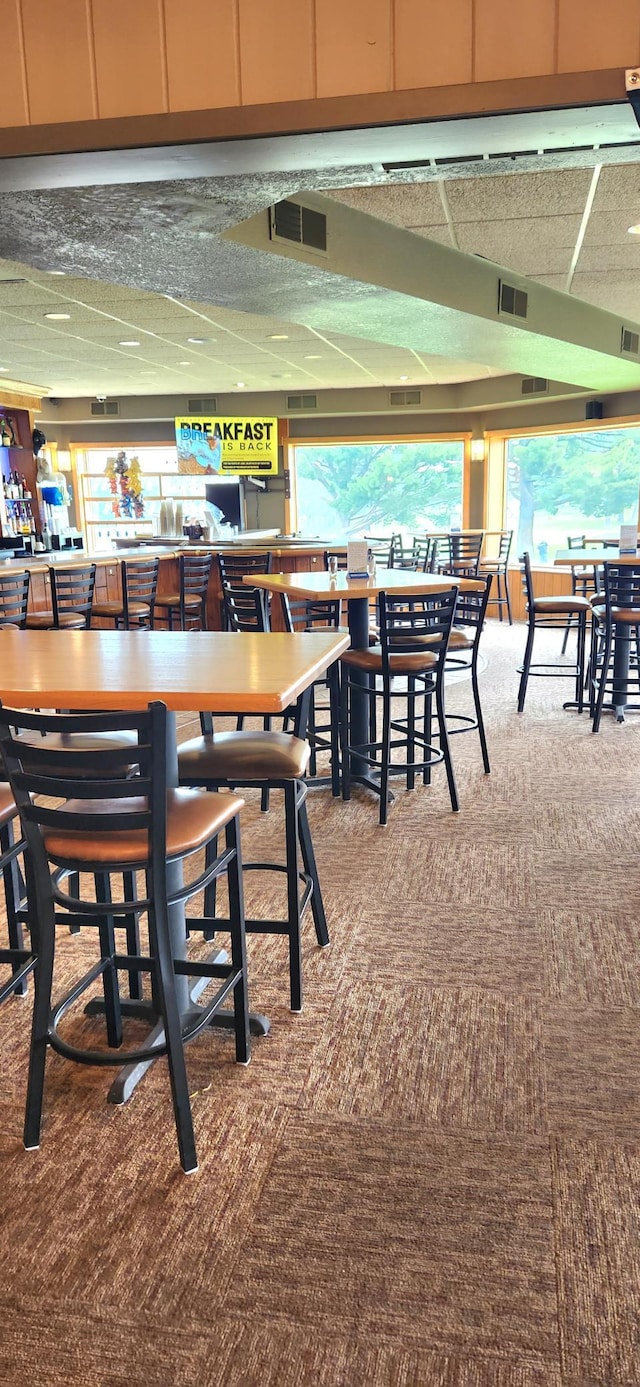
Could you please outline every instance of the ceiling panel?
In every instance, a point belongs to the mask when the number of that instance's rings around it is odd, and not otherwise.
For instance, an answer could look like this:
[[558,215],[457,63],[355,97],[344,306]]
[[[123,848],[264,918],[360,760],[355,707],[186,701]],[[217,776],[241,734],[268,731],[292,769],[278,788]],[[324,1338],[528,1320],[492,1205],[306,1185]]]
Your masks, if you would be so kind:
[[465,179],[449,179],[446,183],[446,194],[454,221],[502,221],[582,214],[591,181],[591,170],[564,169],[537,173],[529,173]]
[[436,225],[446,223],[446,218],[437,182],[411,184],[388,184],[382,187],[355,188],[332,190],[328,195],[365,213],[401,226],[431,224]]

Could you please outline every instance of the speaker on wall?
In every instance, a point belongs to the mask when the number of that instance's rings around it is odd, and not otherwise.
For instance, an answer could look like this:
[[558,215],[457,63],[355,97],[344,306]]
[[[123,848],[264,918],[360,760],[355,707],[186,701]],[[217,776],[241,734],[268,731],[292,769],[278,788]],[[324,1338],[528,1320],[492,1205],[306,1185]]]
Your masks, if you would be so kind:
[[586,420],[601,419],[603,418],[603,402],[596,400],[586,403],[585,416]]

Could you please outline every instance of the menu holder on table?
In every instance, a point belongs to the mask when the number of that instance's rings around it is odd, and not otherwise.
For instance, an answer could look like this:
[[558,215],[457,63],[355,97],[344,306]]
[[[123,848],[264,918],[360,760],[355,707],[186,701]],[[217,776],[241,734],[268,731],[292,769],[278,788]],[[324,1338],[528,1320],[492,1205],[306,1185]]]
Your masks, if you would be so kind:
[[619,551],[621,555],[636,555],[638,544],[638,529],[637,525],[621,525],[619,539]]
[[368,546],[366,541],[353,541],[348,543],[347,548],[347,569],[349,577],[368,577]]

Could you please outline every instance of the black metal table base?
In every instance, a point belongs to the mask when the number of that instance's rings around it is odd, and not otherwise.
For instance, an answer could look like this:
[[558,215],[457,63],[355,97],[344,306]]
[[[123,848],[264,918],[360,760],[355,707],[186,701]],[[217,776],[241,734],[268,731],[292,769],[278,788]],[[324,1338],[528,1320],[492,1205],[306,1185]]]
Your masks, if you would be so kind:
[[[107,1101],[117,1106],[126,1103],[145,1074],[155,1061],[149,1059],[123,1066],[108,1090]],[[122,1017],[156,1023],[144,1043],[149,1047],[160,1046],[165,1038],[162,1024],[156,1020],[157,1014],[153,1001],[123,998],[121,1002]],[[223,1008],[211,1017],[208,1023],[209,1028],[234,1029],[234,1012]],[[261,1013],[250,1013],[250,1031],[252,1035],[261,1036],[268,1034],[270,1027],[270,1020]],[[84,1009],[86,1016],[104,1015],[104,1001],[99,998],[93,998]],[[194,1004],[212,979],[200,977],[190,991],[190,1000]],[[182,1017],[186,1025],[196,1019],[198,1010],[196,1006],[190,1006]],[[209,956],[207,962],[225,963],[228,957],[223,950]]]

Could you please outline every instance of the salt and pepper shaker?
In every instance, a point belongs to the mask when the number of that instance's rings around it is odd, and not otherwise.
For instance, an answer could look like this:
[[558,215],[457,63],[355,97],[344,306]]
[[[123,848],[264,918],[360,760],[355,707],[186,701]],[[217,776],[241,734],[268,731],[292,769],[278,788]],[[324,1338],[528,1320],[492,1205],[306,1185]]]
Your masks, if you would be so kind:
[[371,549],[369,549],[367,557],[367,571],[369,579],[374,579],[376,575],[376,559],[375,555]]

